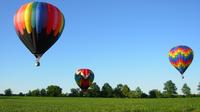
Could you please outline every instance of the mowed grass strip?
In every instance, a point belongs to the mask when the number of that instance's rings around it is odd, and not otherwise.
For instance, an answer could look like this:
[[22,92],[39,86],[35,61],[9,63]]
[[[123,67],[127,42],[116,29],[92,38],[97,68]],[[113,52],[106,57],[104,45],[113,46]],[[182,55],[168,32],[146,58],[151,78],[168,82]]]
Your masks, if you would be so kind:
[[113,98],[79,98],[73,97],[75,98],[63,97],[0,97],[0,112],[200,112],[200,98],[171,98],[149,99],[143,99]]

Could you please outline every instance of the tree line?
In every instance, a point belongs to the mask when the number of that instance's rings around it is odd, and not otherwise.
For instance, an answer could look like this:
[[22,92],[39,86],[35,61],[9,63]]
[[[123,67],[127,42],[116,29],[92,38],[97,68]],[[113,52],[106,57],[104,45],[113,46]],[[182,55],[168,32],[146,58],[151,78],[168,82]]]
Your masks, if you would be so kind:
[[156,89],[154,89],[150,90],[148,94],[144,93],[141,89],[142,88],[138,87],[134,90],[132,90],[125,84],[119,84],[114,88],[111,87],[109,83],[105,83],[101,88],[94,82],[90,87],[87,92],[80,91],[82,90],[78,88],[72,88],[70,93],[62,93],[62,88],[56,85],[51,85],[49,86],[45,89],[41,89],[29,90],[28,93],[24,93],[20,92],[19,94],[13,94],[11,89],[6,89],[2,95],[5,96],[41,96],[60,97],[100,97],[113,98],[111,97],[120,98],[165,98],[184,97],[200,97],[200,81],[197,87],[199,94],[192,94],[191,91],[190,87],[185,83],[182,88],[181,90],[182,90],[183,95],[179,95],[177,92],[177,88],[175,84],[170,80],[164,83],[164,87],[162,93],[160,90]]

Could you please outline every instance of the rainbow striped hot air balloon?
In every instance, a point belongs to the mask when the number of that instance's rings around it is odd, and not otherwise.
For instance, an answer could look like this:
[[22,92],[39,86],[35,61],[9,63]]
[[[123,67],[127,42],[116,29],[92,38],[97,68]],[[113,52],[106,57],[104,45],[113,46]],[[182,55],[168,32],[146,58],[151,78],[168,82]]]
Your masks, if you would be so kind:
[[23,43],[30,51],[36,58],[37,63],[36,63],[38,67],[39,65],[39,60],[42,55],[58,40],[64,28],[64,17],[60,10],[54,6],[48,3],[42,2],[30,2],[20,7],[17,11],[14,17],[14,23],[15,29],[20,39]]
[[86,92],[89,87],[91,86],[94,79],[94,73],[89,69],[78,69],[75,74],[75,80],[77,84],[82,90],[84,92]]
[[173,48],[172,48],[169,53],[169,59],[171,64],[181,73],[182,77],[182,79],[183,77],[184,79],[183,74],[189,66],[191,63],[193,59],[193,55],[194,57],[192,49],[186,46],[178,46]]

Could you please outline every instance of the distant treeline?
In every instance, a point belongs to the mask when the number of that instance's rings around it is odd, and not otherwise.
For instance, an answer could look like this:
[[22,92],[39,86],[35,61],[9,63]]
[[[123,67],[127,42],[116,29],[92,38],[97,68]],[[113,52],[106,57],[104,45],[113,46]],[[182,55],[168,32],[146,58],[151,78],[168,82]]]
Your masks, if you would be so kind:
[[105,83],[101,88],[94,82],[88,90],[89,91],[84,92],[82,91],[78,88],[72,88],[70,93],[62,93],[62,88],[56,85],[51,85],[49,86],[45,89],[41,89],[29,90],[29,92],[28,93],[24,93],[20,92],[19,94],[13,94],[11,89],[6,89],[4,92],[4,94],[0,94],[2,96],[36,96],[40,97],[44,96],[57,97],[102,97],[109,98],[113,97],[118,98],[166,98],[185,97],[200,97],[200,81],[197,87],[197,89],[199,92],[199,94],[192,94],[191,91],[190,87],[185,83],[182,88],[181,90],[182,90],[183,95],[181,95],[177,94],[177,88],[175,84],[170,80],[164,83],[164,87],[162,93],[160,90],[156,89],[154,89],[150,90],[148,94],[144,93],[141,89],[142,88],[138,87],[134,90],[131,90],[128,86],[128,85],[119,84],[114,88],[111,87],[109,83]]

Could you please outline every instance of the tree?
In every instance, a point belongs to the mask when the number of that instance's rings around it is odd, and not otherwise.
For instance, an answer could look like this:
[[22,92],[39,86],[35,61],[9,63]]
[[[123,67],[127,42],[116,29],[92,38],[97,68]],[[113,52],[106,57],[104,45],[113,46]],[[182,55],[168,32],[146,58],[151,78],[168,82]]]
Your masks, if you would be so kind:
[[19,96],[25,96],[25,93],[24,95],[21,91],[19,94]]
[[99,97],[100,95],[100,87],[94,82],[90,87],[88,91],[88,96],[93,97]]
[[167,98],[168,97],[172,97],[176,94],[177,94],[176,90],[177,92],[177,89],[174,83],[170,80],[165,83],[164,84],[164,92]]
[[199,95],[200,93],[200,82],[199,82],[197,90],[199,91]]
[[43,96],[47,96],[47,91],[45,89],[41,89],[40,91],[40,95]]
[[143,92],[142,91],[138,86],[135,90],[135,97],[137,98],[141,98]]
[[129,97],[130,92],[130,88],[126,85],[125,84],[122,88],[122,93],[123,97]]
[[158,90],[156,89],[152,89],[154,90],[150,90],[149,93],[149,97],[152,98],[161,98],[162,97],[162,93]]
[[71,92],[68,96],[73,97],[80,97],[82,95],[80,94],[81,92],[79,88],[73,88],[72,87]]
[[148,98],[148,95],[146,93],[142,93],[141,98]]
[[184,95],[189,96],[191,95],[191,90],[187,84],[185,83],[182,88],[183,89],[181,89]]
[[30,89],[28,93],[26,93],[26,96],[31,96],[31,92],[32,93]]
[[112,97],[113,95],[113,90],[111,86],[110,87],[109,83],[105,83],[102,87],[101,96],[106,97]]
[[122,84],[118,84],[116,88],[115,87],[113,93],[114,97],[120,98],[123,97],[122,91],[123,85]]
[[31,92],[31,96],[40,96],[40,90],[38,89],[36,89]]
[[9,89],[6,89],[4,92],[5,96],[12,96],[12,91],[9,87]]
[[49,85],[51,86],[48,86],[46,90],[47,90],[47,94],[48,96],[52,96],[56,97],[61,96],[62,92],[62,88],[58,87],[60,86],[53,85]]
[[135,94],[137,93],[134,91],[130,91],[129,94],[129,98],[135,98],[137,96]]

